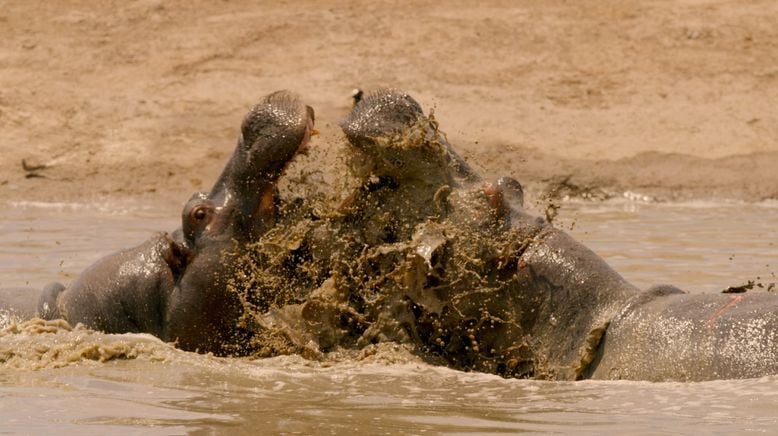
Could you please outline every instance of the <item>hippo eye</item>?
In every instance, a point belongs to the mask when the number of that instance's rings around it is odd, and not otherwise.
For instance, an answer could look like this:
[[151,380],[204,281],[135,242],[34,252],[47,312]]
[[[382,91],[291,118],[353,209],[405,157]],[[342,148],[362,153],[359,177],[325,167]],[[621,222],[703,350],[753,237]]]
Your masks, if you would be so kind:
[[193,212],[193,216],[196,220],[200,221],[206,218],[207,213],[205,209],[206,208],[198,208]]

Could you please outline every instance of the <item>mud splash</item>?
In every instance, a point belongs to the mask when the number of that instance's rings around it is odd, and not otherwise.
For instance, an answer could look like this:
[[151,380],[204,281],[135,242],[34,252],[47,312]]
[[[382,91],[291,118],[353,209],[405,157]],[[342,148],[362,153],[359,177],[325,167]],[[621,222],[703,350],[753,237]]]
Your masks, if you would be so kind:
[[410,128],[388,138],[377,138],[365,144],[349,145],[347,162],[353,181],[349,191],[337,193],[335,202],[287,200],[276,226],[243,254],[233,258],[240,272],[230,285],[246,307],[242,324],[256,333],[248,347],[256,358],[294,353],[316,360],[330,360],[331,354],[389,343],[409,345],[421,359],[459,369],[488,372],[511,377],[553,377],[522,324],[521,306],[509,290],[514,286],[522,252],[545,228],[542,219],[516,230],[511,227],[511,215],[524,212],[502,205],[511,203],[499,197],[500,207],[495,207],[495,199],[455,155],[433,119],[424,117]]

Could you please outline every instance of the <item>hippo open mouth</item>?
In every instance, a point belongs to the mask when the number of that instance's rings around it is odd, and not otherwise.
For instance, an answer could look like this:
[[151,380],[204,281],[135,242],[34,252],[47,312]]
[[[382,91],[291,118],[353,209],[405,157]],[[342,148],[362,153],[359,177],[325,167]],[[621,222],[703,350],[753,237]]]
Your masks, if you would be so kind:
[[294,95],[286,91],[280,91],[269,95],[246,115],[241,126],[241,134],[234,152],[227,165],[207,197],[220,209],[214,228],[223,233],[225,226],[238,226],[241,232],[250,232],[254,238],[271,227],[274,213],[272,200],[276,182],[292,159],[299,153],[307,148],[311,137],[314,133],[314,110],[305,105]]

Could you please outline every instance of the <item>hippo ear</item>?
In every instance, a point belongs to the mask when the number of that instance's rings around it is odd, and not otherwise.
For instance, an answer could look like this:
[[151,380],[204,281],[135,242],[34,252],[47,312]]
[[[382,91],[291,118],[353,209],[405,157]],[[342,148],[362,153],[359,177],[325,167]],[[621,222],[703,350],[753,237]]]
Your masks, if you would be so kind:
[[161,248],[161,254],[162,258],[168,266],[172,274],[175,282],[183,273],[190,259],[193,250],[182,243],[171,238],[165,238],[164,243],[169,245]]
[[59,283],[56,282],[47,284],[44,288],[37,303],[37,313],[40,318],[47,320],[57,319],[62,317],[57,303],[57,299],[60,294],[66,290],[65,286]]
[[402,91],[394,89],[381,89],[372,92],[360,98],[346,119],[339,123],[349,141],[356,146],[361,146],[367,141],[371,141],[375,138],[392,136],[401,133],[425,117],[420,105],[409,95]]

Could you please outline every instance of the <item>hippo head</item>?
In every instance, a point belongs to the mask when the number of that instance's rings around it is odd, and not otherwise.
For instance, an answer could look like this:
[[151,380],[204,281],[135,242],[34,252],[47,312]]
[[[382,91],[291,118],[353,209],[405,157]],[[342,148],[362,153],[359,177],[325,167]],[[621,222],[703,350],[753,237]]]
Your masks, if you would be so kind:
[[451,184],[452,169],[462,161],[452,153],[444,134],[438,130],[434,118],[425,116],[419,104],[409,94],[393,89],[385,89],[370,93],[357,103],[350,114],[341,124],[342,129],[353,150],[352,167],[358,176],[368,178],[417,179],[444,184]]
[[182,349],[208,351],[220,354],[243,354],[250,351],[244,348],[252,333],[240,323],[245,309],[234,290],[241,287],[244,276],[234,260],[247,250],[248,246],[275,224],[276,182],[294,156],[304,151],[313,132],[313,111],[292,94],[282,91],[268,95],[245,116],[241,128],[241,134],[234,152],[226,168],[210,193],[194,195],[185,206],[182,215],[182,234],[189,249],[187,266],[167,304],[165,339],[177,342]]

